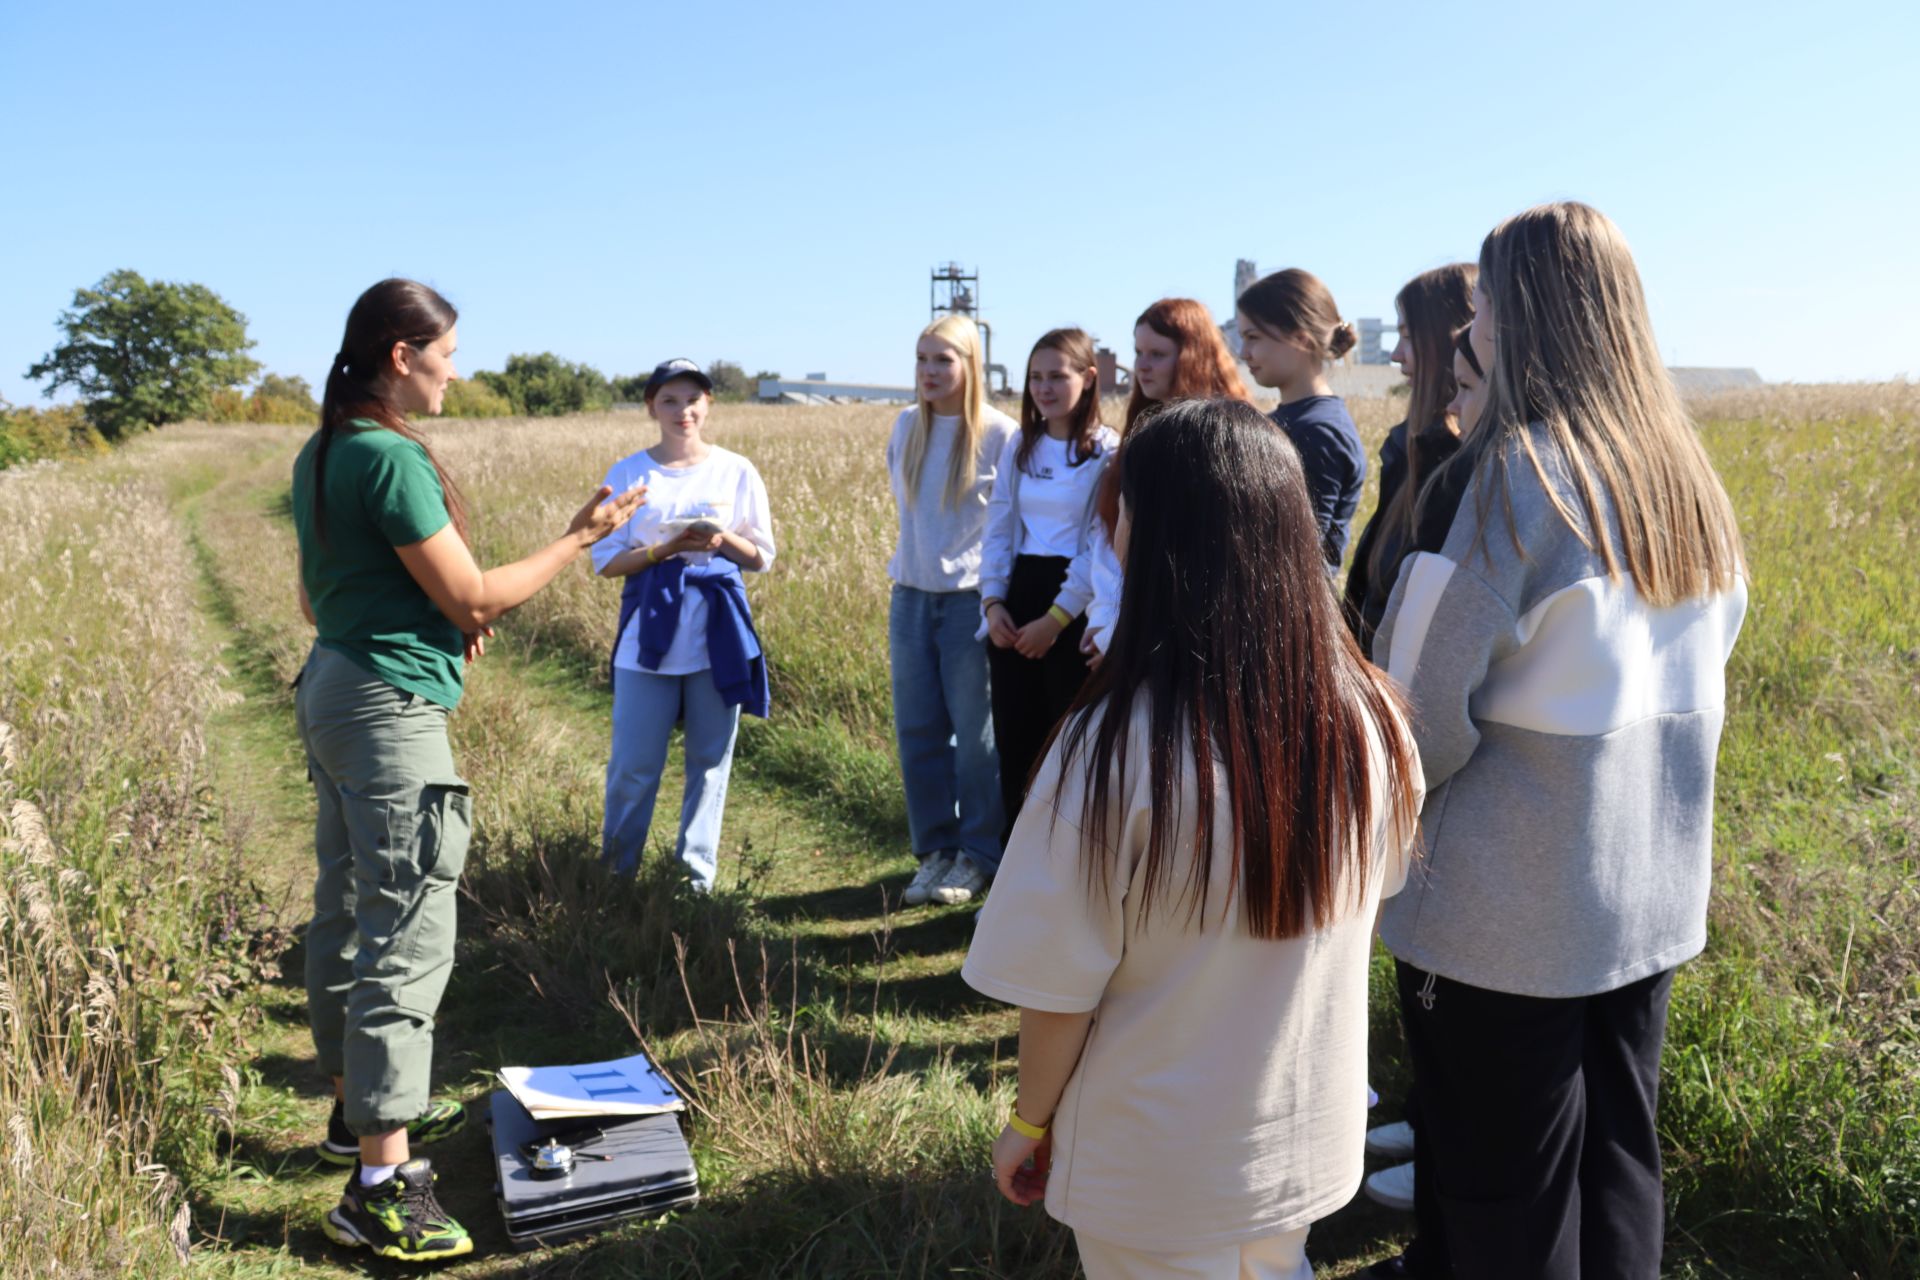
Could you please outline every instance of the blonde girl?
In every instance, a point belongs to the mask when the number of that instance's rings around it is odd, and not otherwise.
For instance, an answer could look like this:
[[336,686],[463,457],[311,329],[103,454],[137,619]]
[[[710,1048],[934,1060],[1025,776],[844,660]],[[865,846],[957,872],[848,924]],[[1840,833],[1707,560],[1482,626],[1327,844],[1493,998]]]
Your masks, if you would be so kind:
[[1417,876],[1384,910],[1380,934],[1394,955],[1420,1097],[1420,1166],[1434,1180],[1456,1276],[1645,1278],[1659,1275],[1663,1228],[1661,1161],[1655,1116],[1667,1005],[1675,968],[1705,947],[1715,766],[1725,707],[1724,667],[1743,620],[1747,598],[1739,532],[1730,503],[1663,367],[1634,261],[1617,227],[1589,205],[1540,206],[1501,223],[1482,244],[1471,348],[1485,366],[1487,401],[1467,441],[1472,475],[1441,551],[1415,553],[1399,576],[1373,651],[1411,695],[1419,752],[1431,789],[1424,817],[1431,876]]
[[988,503],[1000,459],[1019,424],[987,403],[981,341],[977,325],[965,316],[946,316],[926,326],[915,345],[917,402],[896,418],[885,455],[898,518],[898,541],[890,563],[889,647],[895,728],[913,851],[920,864],[902,896],[906,904],[965,902],[991,878],[1002,856],[1003,814],[991,710],[979,582]]

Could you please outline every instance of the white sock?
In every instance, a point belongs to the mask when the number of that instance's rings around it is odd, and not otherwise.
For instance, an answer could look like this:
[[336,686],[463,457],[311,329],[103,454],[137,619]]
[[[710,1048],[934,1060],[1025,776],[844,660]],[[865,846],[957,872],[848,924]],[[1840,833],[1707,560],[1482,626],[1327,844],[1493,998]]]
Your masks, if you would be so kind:
[[381,1165],[371,1165],[362,1163],[359,1175],[360,1185],[370,1187],[379,1185],[393,1178],[399,1165],[395,1164]]

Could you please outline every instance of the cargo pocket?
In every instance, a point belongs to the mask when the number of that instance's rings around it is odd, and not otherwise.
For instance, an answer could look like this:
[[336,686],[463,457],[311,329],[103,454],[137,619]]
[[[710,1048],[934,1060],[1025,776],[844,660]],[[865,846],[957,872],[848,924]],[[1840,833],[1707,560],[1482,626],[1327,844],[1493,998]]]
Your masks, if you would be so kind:
[[423,874],[434,879],[457,881],[465,866],[471,837],[472,821],[470,788],[466,782],[457,780],[447,784],[430,784],[422,790],[420,823],[415,855],[417,864]]
[[383,881],[428,879],[457,880],[465,864],[471,831],[471,801],[468,783],[458,779],[447,782],[423,783],[410,802],[396,802],[385,805],[385,828],[381,842],[389,869]]
[[471,796],[466,782],[457,779],[423,785],[411,810],[412,830],[405,861],[413,882],[406,887],[412,892],[394,954],[399,962],[393,1004],[431,1025],[453,965],[457,924],[457,883],[466,861],[471,831]]

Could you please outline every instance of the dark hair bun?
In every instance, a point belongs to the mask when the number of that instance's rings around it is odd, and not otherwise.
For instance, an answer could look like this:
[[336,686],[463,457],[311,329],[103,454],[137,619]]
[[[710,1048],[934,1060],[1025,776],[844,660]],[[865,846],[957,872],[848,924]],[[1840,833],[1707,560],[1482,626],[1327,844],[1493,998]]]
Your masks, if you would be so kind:
[[1341,321],[1333,329],[1328,342],[1328,350],[1331,357],[1337,359],[1352,349],[1357,343],[1357,331],[1351,322]]

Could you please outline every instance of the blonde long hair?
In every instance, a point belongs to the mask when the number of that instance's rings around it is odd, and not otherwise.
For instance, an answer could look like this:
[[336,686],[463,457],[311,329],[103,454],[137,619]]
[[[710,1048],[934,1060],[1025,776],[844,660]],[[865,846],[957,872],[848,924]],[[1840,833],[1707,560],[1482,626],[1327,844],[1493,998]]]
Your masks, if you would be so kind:
[[[985,403],[985,375],[979,330],[974,321],[965,315],[944,315],[923,328],[919,338],[935,337],[956,348],[964,363],[960,426],[948,458],[948,477],[942,504],[945,509],[956,509],[971,490],[977,474],[976,459],[983,431]],[[908,504],[915,501],[927,454],[934,413],[932,405],[922,393],[916,397],[916,419],[903,447],[902,463]]]
[[[1481,486],[1479,518],[1483,536],[1494,496],[1500,496],[1513,529],[1507,469],[1514,444],[1525,453],[1560,515],[1584,545],[1597,552],[1613,579],[1626,572],[1649,604],[1663,606],[1725,590],[1744,569],[1736,515],[1658,353],[1640,279],[1625,239],[1611,219],[1582,202],[1560,202],[1535,207],[1502,222],[1485,238],[1480,255],[1480,284],[1490,303],[1495,355],[1487,375],[1488,400],[1474,435],[1491,483]],[[1565,464],[1583,512],[1577,513],[1550,482],[1529,427],[1542,427]],[[1618,520],[1620,546],[1616,547],[1602,503],[1603,493]]]

